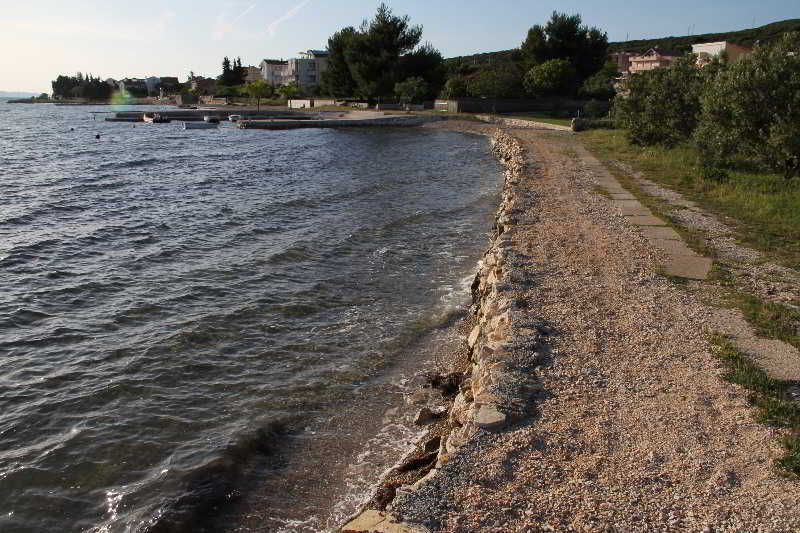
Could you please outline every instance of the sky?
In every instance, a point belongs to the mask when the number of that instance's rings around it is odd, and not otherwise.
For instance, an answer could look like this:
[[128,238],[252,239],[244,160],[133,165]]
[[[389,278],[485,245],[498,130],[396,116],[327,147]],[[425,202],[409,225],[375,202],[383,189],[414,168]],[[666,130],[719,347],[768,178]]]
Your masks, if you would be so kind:
[[[127,1],[111,0],[43,0],[31,1],[0,0],[0,91],[50,92],[50,81],[59,74],[90,73],[106,78],[178,76],[183,82],[189,74],[218,76],[223,56],[241,57],[244,65],[257,65],[263,58],[294,58],[299,51],[325,48],[329,36],[337,30],[372,17],[381,0],[215,0]],[[446,57],[507,49],[519,46],[531,25],[547,22],[553,10],[581,14],[585,24],[603,29],[612,41],[738,30],[800,16],[800,0],[672,0],[666,4],[632,0],[386,0],[396,15],[409,15],[412,23],[424,26],[423,40],[431,43]]]

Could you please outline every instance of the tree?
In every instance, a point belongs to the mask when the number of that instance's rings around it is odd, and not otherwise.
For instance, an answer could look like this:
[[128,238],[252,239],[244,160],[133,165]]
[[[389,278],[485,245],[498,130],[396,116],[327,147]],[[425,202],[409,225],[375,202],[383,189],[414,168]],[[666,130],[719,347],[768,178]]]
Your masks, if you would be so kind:
[[406,103],[411,102],[418,102],[424,99],[428,91],[428,83],[421,77],[412,77],[395,84],[394,92],[396,96]]
[[231,64],[229,57],[225,56],[222,62],[222,74],[218,79],[224,84],[229,85],[233,84],[233,72]]
[[397,79],[401,80],[415,77],[422,78],[427,88],[425,96],[431,99],[435,98],[443,86],[446,78],[446,70],[444,66],[444,61],[439,51],[434,48],[429,42],[401,57],[398,66]]
[[589,28],[583,24],[580,14],[570,15],[554,11],[549,22],[545,26],[535,25],[529,29],[526,39],[522,44],[520,48],[524,63],[528,69],[553,59],[564,59],[569,61],[576,70],[578,79],[582,81],[601,69],[607,58],[608,44],[607,34],[595,27]]
[[253,82],[247,83],[244,90],[251,98],[257,99],[257,110],[260,110],[260,100],[263,98],[268,98],[274,95],[274,89],[264,80],[258,80]]
[[296,81],[282,86],[277,89],[278,94],[283,98],[288,100],[294,98],[300,94],[300,88]]
[[391,94],[398,79],[397,73],[399,60],[402,55],[412,51],[419,43],[422,33],[422,26],[411,26],[409,16],[395,16],[386,4],[380,4],[373,21],[364,21],[359,31],[350,43],[347,53],[348,63],[352,75],[357,85],[357,91],[362,97],[369,98]]
[[467,94],[467,81],[465,77],[460,75],[451,75],[445,84],[441,94],[445,99],[453,99],[466,96]]
[[653,145],[658,144],[671,147],[690,139],[697,125],[700,111],[700,97],[704,88],[703,73],[695,66],[696,56],[690,55],[679,59],[674,65],[668,68],[660,68],[634,75],[626,84],[627,96],[615,99],[615,114],[620,125],[628,130],[627,134],[630,142],[637,145]]
[[800,174],[800,136],[798,132],[800,117],[800,32],[787,34],[773,46],[758,47],[753,53],[743,57],[726,68],[716,68],[702,97],[702,113],[695,137],[702,156],[713,165],[723,165],[736,155],[750,158],[783,175],[788,180]]
[[428,96],[434,97],[444,83],[445,71],[441,54],[428,43],[418,48],[422,34],[422,26],[412,26],[408,16],[395,16],[385,4],[381,4],[372,20],[363,22],[358,29],[348,27],[332,35],[328,43],[329,67],[322,80],[324,92],[337,96],[349,96],[354,94],[369,99],[382,96],[392,95],[396,84],[408,78],[422,77],[428,86]]
[[335,33],[329,38],[327,48],[328,54],[328,68],[322,75],[321,85],[322,90],[326,95],[342,97],[351,96],[355,93],[356,84],[351,74],[346,55],[347,50],[356,34],[355,28],[347,27]]
[[525,76],[524,81],[524,85],[526,89],[530,94],[540,96],[569,93],[573,92],[574,82],[576,75],[575,69],[568,60],[562,59],[552,59],[532,68]]
[[616,95],[615,83],[618,76],[617,65],[612,61],[608,61],[601,70],[585,80],[578,93],[584,97],[600,99],[601,100],[610,100]]
[[495,65],[476,74],[470,77],[467,83],[467,91],[470,96],[484,98],[512,98],[519,97],[523,93],[522,78],[522,74],[518,66],[514,63],[508,62]]
[[241,58],[238,56],[233,65],[231,77],[232,79],[233,85],[240,85],[246,83],[247,73],[247,69],[242,66]]

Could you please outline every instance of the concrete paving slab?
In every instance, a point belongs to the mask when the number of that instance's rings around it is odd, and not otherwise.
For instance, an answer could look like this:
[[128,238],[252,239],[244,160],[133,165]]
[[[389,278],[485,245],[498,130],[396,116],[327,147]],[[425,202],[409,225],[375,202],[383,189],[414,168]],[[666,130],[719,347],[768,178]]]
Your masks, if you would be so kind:
[[664,267],[664,272],[668,275],[700,280],[706,280],[712,266],[712,260],[704,257],[675,255],[669,257]]
[[641,226],[666,226],[666,223],[662,220],[654,216],[650,215],[641,215],[639,216],[630,216],[626,218],[628,222],[634,225]]
[[683,241],[671,239],[649,239],[653,245],[671,255],[698,257],[701,257],[690,248]]
[[716,330],[731,336],[738,348],[751,357],[774,379],[800,381],[800,352],[795,347],[779,340],[758,337],[740,311],[736,309],[724,308],[716,308],[710,314],[709,321]]
[[669,239],[681,241],[682,240],[679,234],[675,230],[670,227],[664,227],[644,226],[640,228],[645,237],[651,240],[658,239]]
[[614,207],[621,208],[645,208],[638,200],[613,200],[612,198],[611,203]]
[[627,217],[632,216],[652,216],[651,212],[645,207],[620,207],[619,209],[622,215]]
[[610,197],[611,195],[612,200],[636,200],[636,197],[629,193],[625,192],[621,192],[609,191]]

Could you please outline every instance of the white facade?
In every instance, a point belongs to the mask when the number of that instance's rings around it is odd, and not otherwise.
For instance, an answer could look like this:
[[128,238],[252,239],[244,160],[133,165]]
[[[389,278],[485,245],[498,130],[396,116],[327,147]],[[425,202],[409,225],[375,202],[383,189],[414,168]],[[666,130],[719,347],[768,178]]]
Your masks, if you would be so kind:
[[327,51],[309,50],[305,52],[299,52],[298,57],[286,61],[265,59],[260,63],[261,77],[273,86],[282,86],[294,82],[301,87],[306,88],[319,85],[323,74],[327,69],[328,57]]
[[692,45],[692,52],[698,56],[697,63],[701,67],[709,63],[713,58],[718,56],[725,52],[730,62],[734,62],[743,56],[751,52],[753,48],[724,41],[718,42],[704,43]]
[[280,86],[288,84],[291,80],[288,74],[289,65],[287,61],[271,60],[264,59],[260,64],[261,72],[261,76],[269,85],[276,86]]

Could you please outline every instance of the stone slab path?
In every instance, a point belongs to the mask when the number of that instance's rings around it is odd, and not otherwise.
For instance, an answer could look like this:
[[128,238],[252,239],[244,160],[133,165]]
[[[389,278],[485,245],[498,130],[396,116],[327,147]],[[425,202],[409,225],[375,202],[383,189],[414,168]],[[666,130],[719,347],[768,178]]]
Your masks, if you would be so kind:
[[583,163],[597,176],[597,185],[609,195],[610,201],[627,219],[628,223],[639,228],[643,235],[657,248],[663,250],[667,257],[663,267],[664,274],[679,277],[700,280],[707,279],[712,267],[712,260],[697,254],[684,242],[679,234],[665,222],[657,217],[632,194],[622,186],[614,176],[591,154],[582,147],[578,146]]

